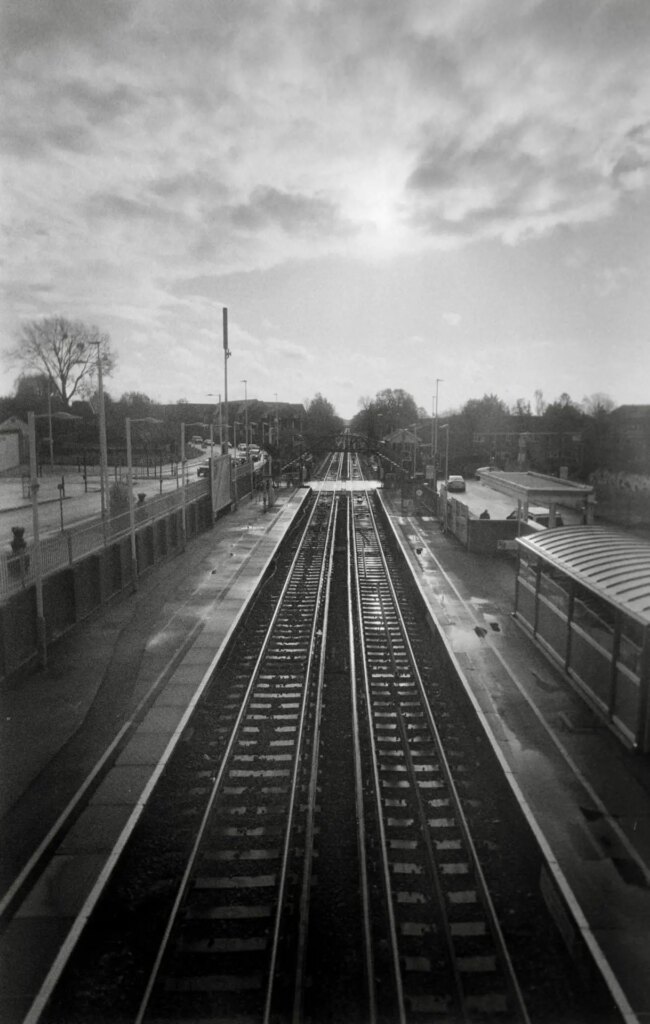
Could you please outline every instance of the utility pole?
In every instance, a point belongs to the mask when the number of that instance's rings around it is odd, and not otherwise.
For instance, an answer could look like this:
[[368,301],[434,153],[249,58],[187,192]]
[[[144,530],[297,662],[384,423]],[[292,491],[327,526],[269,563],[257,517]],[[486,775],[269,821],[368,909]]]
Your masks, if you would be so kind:
[[231,354],[228,345],[228,312],[227,307],[223,307],[223,338],[224,360],[224,397],[225,407],[223,419],[223,432],[225,435],[226,451],[228,452],[229,432],[228,395],[228,359]]
[[436,378],[435,402],[434,415],[434,455],[433,459],[434,465],[434,489],[437,489],[437,480],[438,476],[437,472],[438,450],[438,386],[440,382],[444,382],[442,379]]
[[100,478],[101,514],[105,532],[108,500],[108,467],[106,426],[101,349],[101,342],[90,342],[97,347],[97,367],[99,411],[99,435],[100,457]]

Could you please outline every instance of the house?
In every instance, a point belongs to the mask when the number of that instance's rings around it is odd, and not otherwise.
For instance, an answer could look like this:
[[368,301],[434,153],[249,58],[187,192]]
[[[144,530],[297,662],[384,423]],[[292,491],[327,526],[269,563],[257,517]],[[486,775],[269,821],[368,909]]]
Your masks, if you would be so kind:
[[0,474],[10,475],[19,471],[21,465],[29,462],[29,450],[28,425],[17,417],[11,416],[0,425]]

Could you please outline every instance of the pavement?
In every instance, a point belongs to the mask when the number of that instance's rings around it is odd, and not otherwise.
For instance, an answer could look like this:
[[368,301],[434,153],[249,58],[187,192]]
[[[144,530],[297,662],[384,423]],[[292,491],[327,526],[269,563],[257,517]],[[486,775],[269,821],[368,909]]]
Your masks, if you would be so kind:
[[[51,532],[58,532],[101,514],[101,492],[99,476],[90,473],[85,481],[82,472],[71,471],[70,467],[66,466],[52,472],[48,469],[39,479],[39,488],[37,497],[39,520],[39,532],[41,539]],[[22,526],[25,530],[25,541],[30,542],[33,526],[33,508],[28,477],[0,477],[0,542],[3,537],[9,543],[12,538],[11,526]],[[134,488],[139,493],[145,493],[148,499],[178,488],[181,483],[170,465],[162,467],[162,474],[154,476],[153,468],[147,475],[138,470],[134,476]],[[205,459],[199,458],[186,462],[187,483],[196,479],[196,467]],[[109,486],[115,481],[115,472],[111,469]]]
[[[104,849],[137,817],[163,750],[182,726],[275,548],[288,529],[306,490],[279,490],[277,506],[265,514],[257,502],[245,502],[187,545],[187,550],[143,576],[138,592],[110,605],[54,645],[47,668],[19,678],[2,688],[0,822],[3,838],[0,874],[7,885],[57,816],[64,813],[79,781],[132,723],[136,709],[149,701],[150,710],[113,772],[113,777],[74,830],[51,872],[17,914],[4,940],[6,949],[34,950],[48,938],[64,947],[72,913],[88,907]],[[558,923],[570,933],[577,929],[607,976],[628,1022],[650,1021],[650,759],[629,753],[595,716],[513,619],[514,561],[470,555],[431,518],[406,515],[387,497],[388,511],[422,593],[447,644],[452,660],[547,856],[549,877],[571,912]],[[34,995],[34,979],[19,979],[19,1005]],[[38,1021],[38,997],[26,1022]]]

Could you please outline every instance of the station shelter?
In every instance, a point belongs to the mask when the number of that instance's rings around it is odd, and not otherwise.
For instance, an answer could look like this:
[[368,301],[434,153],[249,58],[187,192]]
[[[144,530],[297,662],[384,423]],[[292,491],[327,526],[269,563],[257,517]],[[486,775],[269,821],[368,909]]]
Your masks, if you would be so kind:
[[580,517],[584,523],[593,523],[595,498],[593,486],[574,482],[562,477],[556,477],[531,471],[500,471],[488,466],[477,470],[476,474],[482,482],[492,489],[510,497],[519,511],[518,519],[526,522],[529,506],[544,506],[549,508],[549,525],[554,527],[558,507],[580,511]]
[[537,643],[560,665],[597,715],[631,748],[642,753],[650,752],[649,688],[650,684],[650,542],[605,526],[583,525],[550,529],[517,538],[518,558],[514,618],[532,635]]

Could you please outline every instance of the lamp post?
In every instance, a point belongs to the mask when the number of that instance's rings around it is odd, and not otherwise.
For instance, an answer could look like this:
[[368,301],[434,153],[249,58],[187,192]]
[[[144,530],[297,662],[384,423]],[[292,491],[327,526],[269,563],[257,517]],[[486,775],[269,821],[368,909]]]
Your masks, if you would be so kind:
[[52,400],[51,387],[52,383],[50,378],[48,378],[48,393],[47,397],[48,401],[48,430],[49,434],[48,438],[50,459],[50,468],[52,472],[54,468],[53,449],[52,413],[51,398]]
[[437,490],[437,462],[438,440],[437,436],[438,432],[438,386],[440,382],[444,382],[442,379],[436,378],[435,399],[433,422],[433,453],[434,475],[434,486]]
[[223,335],[224,365],[224,391],[225,413],[223,424],[223,433],[225,433],[226,445],[228,445],[229,437],[229,423],[228,400],[228,359],[231,354],[228,344],[228,312],[227,307],[223,307],[223,327],[222,331]]
[[38,497],[39,485],[37,475],[35,421],[35,415],[31,410],[28,414],[28,425],[30,468],[30,488],[32,507],[33,533],[33,552],[34,574],[36,593],[36,626],[37,642],[40,664],[44,667],[47,663],[47,645],[43,595],[41,550],[39,528]]
[[[440,430],[446,430],[445,464],[445,481],[447,481],[449,477],[448,469],[449,461],[449,425],[448,423],[441,426]],[[445,497],[443,509],[443,519],[442,526],[443,532],[447,533],[448,523],[448,508],[447,493],[445,490]],[[436,510],[439,515],[439,502],[438,497],[437,486],[436,484],[435,492]]]
[[445,480],[448,480],[449,475],[448,471],[449,455],[449,423],[440,426],[440,431],[445,430],[446,432],[445,457]]
[[251,496],[252,498],[253,486],[253,470],[250,450],[248,410],[247,397],[247,379],[243,379],[242,382],[244,384],[245,396],[244,400],[245,406],[245,433],[246,455],[249,464],[250,482],[250,488]]
[[33,553],[34,575],[36,595],[36,628],[38,652],[40,664],[44,667],[47,663],[47,641],[44,611],[42,568],[42,555],[40,541],[40,528],[38,502],[38,494],[39,488],[36,452],[36,435],[35,422],[37,418],[48,418],[50,425],[50,437],[52,416],[61,419],[76,420],[81,418],[72,414],[64,413],[52,414],[50,409],[47,414],[38,415],[31,411],[28,412],[29,459],[30,467],[30,490],[32,509],[33,539]]
[[[244,400],[245,404],[245,442],[248,447],[248,416],[247,395],[247,380],[245,379],[241,381],[244,385],[245,396]],[[247,456],[248,454],[248,448],[247,449]]]
[[[185,430],[186,426],[204,426],[203,422],[197,421],[189,423],[181,422],[181,520],[182,550],[185,551],[187,535],[186,524],[186,508],[185,491],[186,481],[185,464],[186,460],[185,455]],[[210,462],[210,482],[212,482],[212,456]]]
[[161,423],[161,420],[150,417],[135,419],[126,416],[125,423],[127,455],[127,478],[129,505],[130,538],[131,558],[131,578],[133,589],[137,591],[138,583],[137,556],[135,524],[135,513],[133,495],[133,474],[131,432],[131,425],[135,423]]
[[101,350],[101,342],[93,341],[89,343],[97,346],[97,365],[98,387],[99,410],[98,414],[99,422],[100,468],[101,515],[103,522],[106,518],[108,490],[108,468],[105,410]]

